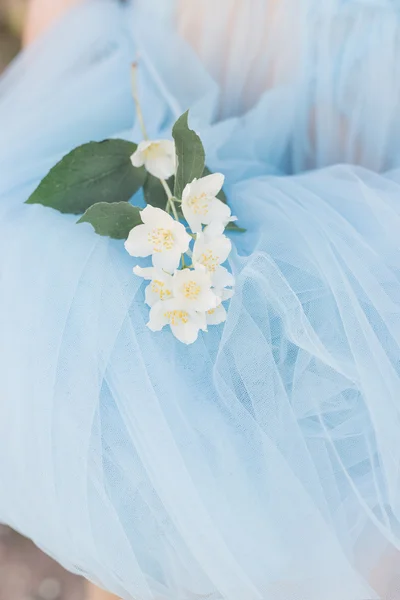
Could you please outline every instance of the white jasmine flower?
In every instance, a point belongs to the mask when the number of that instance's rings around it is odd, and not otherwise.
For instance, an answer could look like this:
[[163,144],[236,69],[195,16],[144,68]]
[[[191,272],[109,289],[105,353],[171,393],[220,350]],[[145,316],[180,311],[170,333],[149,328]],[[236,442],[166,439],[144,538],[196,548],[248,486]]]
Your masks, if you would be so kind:
[[191,238],[187,233],[184,226],[180,223],[176,221],[164,211],[149,205],[140,213],[143,224],[132,229],[125,243],[125,247],[130,256],[145,257],[152,255],[153,266],[172,274],[178,266],[182,255],[187,252]]
[[217,307],[221,300],[214,292],[211,288],[212,284],[210,273],[201,265],[196,265],[194,269],[185,269],[175,272],[173,279],[173,292],[174,296],[180,303],[182,307],[186,307],[188,310],[203,312]]
[[147,287],[145,293],[145,301],[151,308],[156,302],[168,300],[173,298],[173,277],[169,274],[155,267],[143,268],[137,266],[132,270],[136,275],[142,277],[147,280],[151,280],[151,283]]
[[214,273],[218,267],[220,265],[226,261],[231,251],[232,247],[231,240],[221,233],[217,235],[213,235],[214,229],[210,230],[208,226],[203,233],[198,233],[193,249],[193,264],[202,264],[209,272]]
[[194,179],[191,183],[186,185],[182,197],[182,209],[184,216],[193,232],[198,233],[202,231],[202,224],[207,225],[214,221],[226,225],[231,219],[231,212],[229,207],[216,197],[222,188],[224,181],[224,175],[218,173],[211,174],[199,179]]
[[191,344],[196,341],[200,330],[207,331],[206,317],[204,312],[200,313],[190,310],[177,299],[173,299],[162,302],[158,302],[151,308],[148,326],[152,331],[158,331],[162,330],[164,326],[169,325],[174,336],[180,341],[186,344]]
[[169,140],[156,140],[154,141],[143,141],[139,143],[136,151],[131,157],[132,164],[136,167],[140,167],[144,165],[147,171],[156,177],[162,179],[167,179],[176,173],[176,155],[174,142]]

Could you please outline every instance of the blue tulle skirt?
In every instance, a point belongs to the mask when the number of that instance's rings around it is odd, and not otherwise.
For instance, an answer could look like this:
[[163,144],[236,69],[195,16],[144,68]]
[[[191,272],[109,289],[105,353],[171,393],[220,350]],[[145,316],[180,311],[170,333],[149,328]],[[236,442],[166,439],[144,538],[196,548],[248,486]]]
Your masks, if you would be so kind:
[[[0,82],[0,520],[22,532],[69,569],[82,574],[126,600],[363,600],[400,598],[400,532],[400,3],[396,0],[281,0],[269,37],[263,29],[272,6],[265,0],[237,2],[233,26],[224,13],[233,3],[200,3],[197,26],[191,29],[190,14],[178,28],[171,1],[138,0],[133,6],[105,0],[90,0],[70,13],[30,50],[20,56]],[[115,136],[140,140],[130,89],[130,62],[140,60],[139,89],[150,136],[167,136],[176,117],[191,107],[191,124],[204,138],[210,168],[226,173],[228,198],[247,234],[234,234],[231,266],[238,282],[225,325],[213,328],[189,348],[178,343],[168,331],[150,333],[142,281],[132,275],[133,262],[119,242],[96,236],[89,225],[75,225],[75,218],[23,203],[52,165],[76,144]]]

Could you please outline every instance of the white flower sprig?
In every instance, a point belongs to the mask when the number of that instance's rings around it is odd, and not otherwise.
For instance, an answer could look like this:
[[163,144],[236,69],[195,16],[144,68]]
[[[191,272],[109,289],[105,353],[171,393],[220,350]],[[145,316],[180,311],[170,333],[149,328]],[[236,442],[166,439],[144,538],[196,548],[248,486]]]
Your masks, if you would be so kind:
[[[125,248],[130,255],[136,257],[151,257],[153,266],[145,268],[137,266],[133,269],[134,274],[150,281],[145,293],[145,301],[151,307],[148,327],[153,331],[159,331],[168,324],[177,339],[186,344],[190,344],[197,340],[200,329],[207,332],[207,325],[216,325],[226,321],[226,312],[223,302],[229,300],[233,294],[234,278],[225,267],[221,266],[227,259],[231,250],[231,242],[223,233],[225,226],[231,219],[231,210],[219,200],[209,194],[205,202],[199,191],[199,202],[203,202],[202,218],[207,219],[208,225],[203,230],[196,222],[190,235],[183,224],[175,219],[166,211],[149,205],[140,212],[143,224],[132,229],[125,243]],[[218,203],[222,203],[224,209],[215,211],[214,218],[208,217],[208,205],[210,212]],[[202,190],[201,185],[202,180],[198,179],[195,183],[198,190]],[[205,176],[205,186],[209,186],[209,176]],[[191,196],[194,205],[196,201],[196,196]],[[178,203],[177,199],[173,198],[173,203]]]
[[[140,213],[142,223],[131,230],[124,246],[130,255],[136,257],[151,257],[152,266],[144,268],[135,265],[133,273],[149,282],[145,292],[145,300],[150,309],[149,328],[153,331],[159,331],[168,325],[176,338],[187,345],[196,341],[200,330],[207,331],[207,326],[220,324],[226,320],[226,309],[222,304],[233,296],[234,277],[222,264],[226,262],[232,248],[231,241],[223,234],[229,222],[236,220],[232,215],[229,206],[217,197],[224,183],[224,175],[218,173],[187,179],[178,197],[176,184],[174,196],[167,182],[170,177],[178,177],[178,163],[183,161],[177,160],[175,142],[170,140],[148,140],[140,105],[134,88],[134,98],[144,138],[130,159],[134,167],[144,167],[150,175],[159,179],[165,192],[166,201],[165,210],[148,204]],[[201,146],[201,141],[195,133],[187,129],[188,139]]]

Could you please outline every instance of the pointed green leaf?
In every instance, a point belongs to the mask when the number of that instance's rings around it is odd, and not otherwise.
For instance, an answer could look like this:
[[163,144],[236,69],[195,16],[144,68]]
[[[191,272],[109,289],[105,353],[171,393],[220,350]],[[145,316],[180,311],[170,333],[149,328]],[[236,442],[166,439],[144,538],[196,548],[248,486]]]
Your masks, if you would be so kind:
[[[146,203],[158,208],[165,210],[167,203],[167,196],[165,191],[159,179],[150,174],[148,174],[145,182],[143,188],[144,195]],[[174,188],[174,177],[171,177],[167,182],[171,190],[175,189]]]
[[225,230],[239,233],[243,233],[246,232],[246,229],[240,227],[235,223],[237,222],[231,222],[226,226]]
[[56,209],[63,213],[82,214],[93,204],[101,202],[113,203],[118,202],[128,202],[143,184],[146,176],[145,168],[133,168],[130,158],[137,148],[136,144],[120,139],[111,139],[100,142],[91,142],[78,147],[68,154],[57,164],[50,171],[27,201],[28,204],[40,204]]
[[187,184],[192,182],[194,178],[200,178],[203,174],[205,163],[205,154],[202,142],[199,137],[193,130],[189,129],[188,122],[188,111],[178,119],[173,128],[172,134],[175,141],[178,166],[175,182],[175,186],[174,195],[181,200],[184,188]]
[[91,224],[99,235],[106,236],[116,239],[127,239],[130,231],[138,225],[142,224],[139,208],[125,202],[113,203],[102,202],[92,205],[79,220],[78,223],[82,223],[86,222]]

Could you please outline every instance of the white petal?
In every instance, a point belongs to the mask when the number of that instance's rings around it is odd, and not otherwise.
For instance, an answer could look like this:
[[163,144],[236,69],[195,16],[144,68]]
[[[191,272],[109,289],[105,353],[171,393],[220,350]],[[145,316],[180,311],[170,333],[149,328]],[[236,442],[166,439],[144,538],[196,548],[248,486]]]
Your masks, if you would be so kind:
[[152,252],[152,247],[148,239],[148,234],[149,230],[146,225],[140,225],[132,229],[124,245],[126,250],[131,256],[140,257],[145,257],[149,256]]
[[214,273],[212,275],[212,283],[215,288],[221,288],[231,287],[235,284],[235,280],[233,275],[224,267],[218,266]]
[[214,291],[210,290],[202,295],[196,306],[196,311],[201,312],[205,312],[216,308],[222,302],[222,298],[216,295]]
[[182,195],[182,200],[183,202],[188,200],[192,194],[191,193],[192,187],[195,183],[197,180],[197,178],[195,178],[192,182],[187,184],[184,189]]
[[154,266],[169,273],[173,273],[179,266],[181,259],[182,254],[179,248],[175,245],[172,249],[157,253],[152,254],[152,261]]
[[147,325],[151,330],[155,332],[157,331],[161,331],[165,325],[169,323],[168,319],[165,315],[166,310],[164,302],[158,302],[151,308],[150,312],[149,321]]
[[158,141],[154,142],[150,140],[143,140],[141,141],[140,141],[137,147],[137,151],[136,152],[142,153],[146,150],[154,143],[159,143],[157,142]]
[[175,142],[171,140],[157,140],[157,142],[164,153],[169,156],[174,158],[175,160],[176,155]]
[[229,238],[223,235],[216,238],[212,241],[209,246],[213,249],[213,253],[215,253],[218,257],[219,264],[224,263],[227,259],[232,249],[232,244]]
[[203,217],[201,215],[195,214],[191,208],[187,204],[182,202],[182,211],[185,218],[190,228],[193,233],[200,233],[202,230]]
[[204,312],[197,312],[191,316],[192,319],[201,330],[206,332],[207,330],[207,326],[206,313]]
[[221,190],[223,186],[225,178],[223,174],[219,173],[214,173],[199,179],[192,183],[191,195],[197,195],[203,193],[211,197],[215,197]]
[[209,311],[206,313],[207,323],[210,325],[217,325],[221,323],[226,321],[227,315],[226,310],[221,303],[218,307],[213,310]]
[[148,306],[153,307],[156,303],[160,301],[160,298],[158,294],[154,293],[152,286],[152,282],[146,287],[145,294],[145,301]]
[[226,225],[222,222],[218,221],[212,221],[211,223],[204,228],[203,233],[206,240],[210,240],[214,237],[217,237],[224,234],[225,229]]
[[170,178],[174,174],[176,169],[174,157],[168,156],[166,155],[161,157],[149,159],[145,161],[145,165],[148,172],[154,176],[158,178],[166,180]]
[[231,211],[228,205],[224,203],[219,199],[215,199],[210,206],[208,213],[204,216],[203,223],[210,224],[215,221],[215,222],[220,223],[226,226],[230,220],[231,215]]
[[182,254],[186,253],[192,240],[191,236],[187,233],[186,229],[183,224],[174,220],[172,230],[174,236],[175,242],[181,253]]
[[144,223],[152,227],[163,227],[167,229],[171,229],[174,227],[175,223],[174,219],[165,211],[161,209],[148,204],[140,213],[141,218]]
[[133,269],[133,273],[138,276],[141,277],[146,280],[151,280],[156,272],[156,270],[154,267],[142,268],[136,265]]
[[194,322],[190,322],[182,325],[171,325],[171,330],[173,334],[178,340],[187,345],[194,343],[198,339],[199,328]]
[[142,167],[144,164],[144,157],[142,153],[142,152],[137,149],[133,155],[131,157],[131,162],[134,167]]

